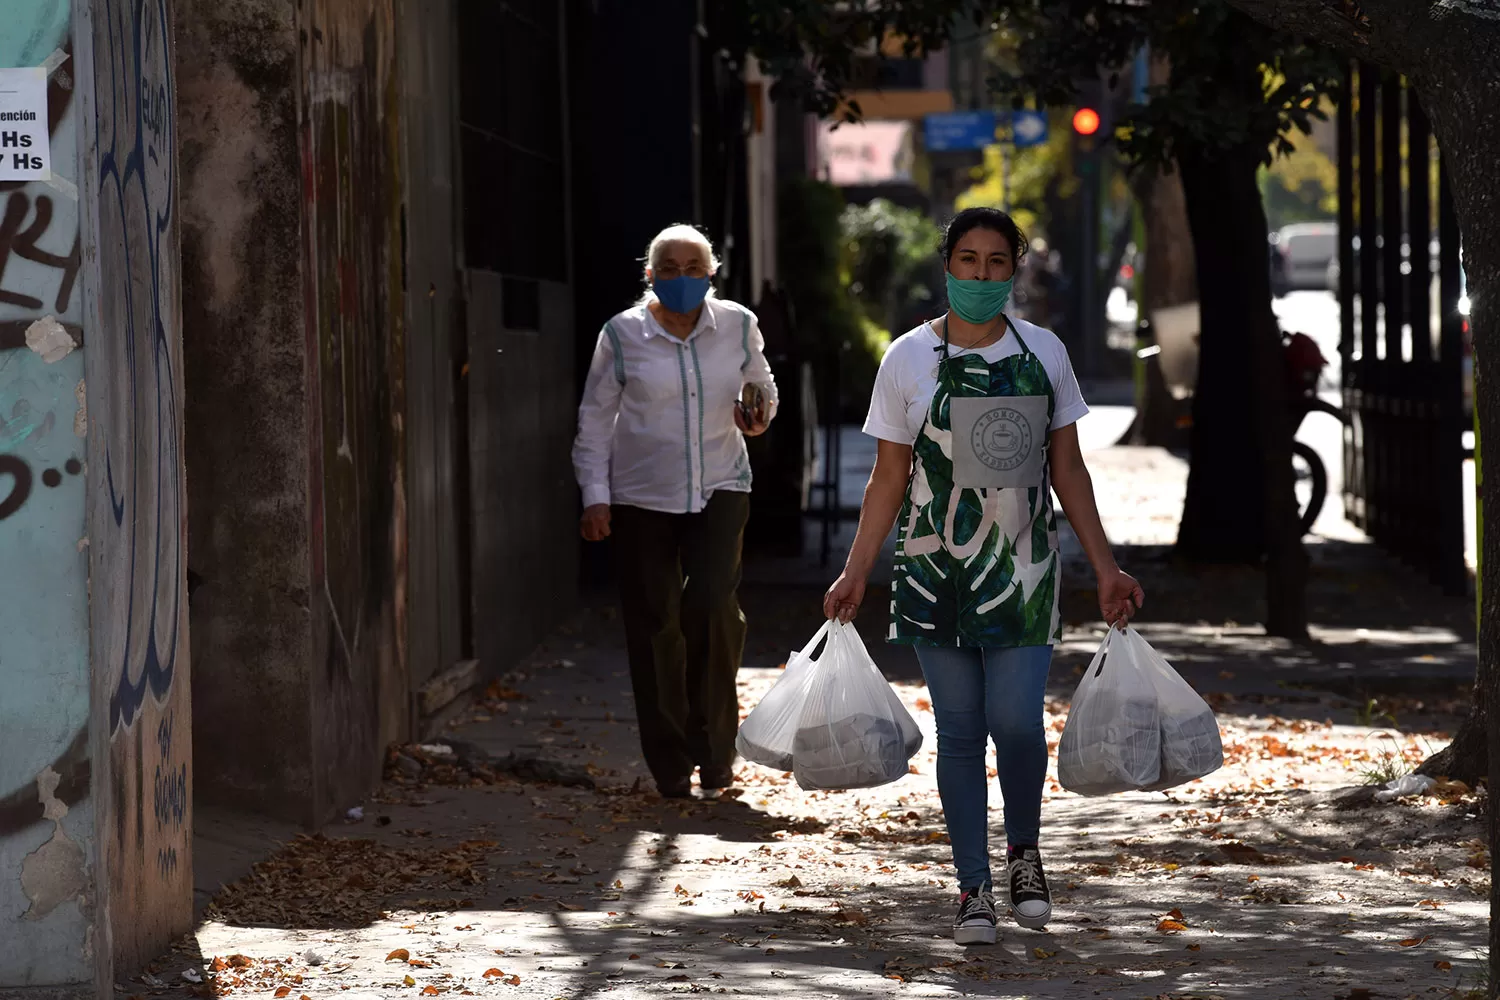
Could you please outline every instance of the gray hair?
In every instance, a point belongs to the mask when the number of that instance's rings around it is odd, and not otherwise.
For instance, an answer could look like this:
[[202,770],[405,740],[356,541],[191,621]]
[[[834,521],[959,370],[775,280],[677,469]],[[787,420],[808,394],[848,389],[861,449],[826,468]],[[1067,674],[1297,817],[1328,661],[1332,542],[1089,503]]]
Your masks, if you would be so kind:
[[[707,258],[708,271],[710,276],[716,273],[721,264],[708,237],[695,227],[686,223],[672,225],[663,229],[650,241],[644,258],[645,266],[653,270],[657,267],[667,245],[675,243],[686,243],[693,244],[701,248]],[[645,278],[645,289],[637,304],[644,304],[654,298],[649,278]],[[711,286],[708,295],[713,296],[714,292]]]

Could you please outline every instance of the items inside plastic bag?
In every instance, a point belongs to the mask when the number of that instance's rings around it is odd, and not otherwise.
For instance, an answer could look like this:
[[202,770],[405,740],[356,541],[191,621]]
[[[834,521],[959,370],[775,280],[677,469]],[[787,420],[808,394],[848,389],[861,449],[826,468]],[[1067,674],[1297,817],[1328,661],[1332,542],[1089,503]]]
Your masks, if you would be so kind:
[[846,789],[870,787],[895,781],[908,772],[908,761],[921,748],[922,736],[919,727],[874,664],[853,626],[831,621],[823,626],[804,650],[794,655],[783,675],[742,724],[735,745],[744,758],[781,770],[790,770],[803,789]]
[[803,649],[792,654],[783,673],[742,724],[736,738],[736,749],[742,758],[781,771],[792,771],[793,743],[804,701],[804,693],[818,662],[814,654],[827,657],[827,646],[823,642],[834,623],[830,621],[824,624]]
[[1222,766],[1222,748],[1217,722],[1209,706],[1136,631],[1111,628],[1075,693],[1058,752],[1058,776],[1063,787],[1082,795],[1103,795],[1121,791],[1166,789],[1203,776]]

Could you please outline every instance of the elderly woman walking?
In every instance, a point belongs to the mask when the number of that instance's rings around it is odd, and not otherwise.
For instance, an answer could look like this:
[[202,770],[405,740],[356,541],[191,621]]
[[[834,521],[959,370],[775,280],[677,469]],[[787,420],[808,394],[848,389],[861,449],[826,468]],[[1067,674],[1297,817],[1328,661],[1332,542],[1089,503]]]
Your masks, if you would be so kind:
[[714,296],[710,282],[719,265],[709,241],[691,225],[665,228],[649,243],[645,276],[649,289],[636,305],[610,319],[599,336],[581,401],[573,458],[584,507],[580,531],[588,542],[612,537],[643,757],[663,797],[690,798],[693,769],[705,794],[713,797],[732,785],[738,715],[736,680],[747,628],[737,598],[752,476],[744,437],[763,434],[774,414],[778,397],[754,314],[747,307]]
[[1004,806],[1010,911],[1021,927],[1042,928],[1051,917],[1051,901],[1039,850],[1042,789],[1049,756],[1043,726],[1043,702],[1053,644],[1060,639],[1060,562],[1053,490],[1096,573],[1098,604],[1107,623],[1124,624],[1145,599],[1141,586],[1116,564],[1100,520],[1075,423],[1088,411],[1064,346],[1052,332],[1005,314],[1014,276],[1027,241],[1009,216],[993,208],[974,208],[955,216],[939,248],[946,275],[949,311],[892,342],[879,370],[864,431],[879,440],[876,463],[866,491],[858,531],[843,573],[825,595],[824,614],[847,621],[857,613],[875,557],[900,515],[900,534],[891,593],[890,642],[913,645],[929,689],[938,735],[937,781],[961,893],[953,933],[958,944],[995,943],[997,920],[988,842],[986,749],[993,738]]

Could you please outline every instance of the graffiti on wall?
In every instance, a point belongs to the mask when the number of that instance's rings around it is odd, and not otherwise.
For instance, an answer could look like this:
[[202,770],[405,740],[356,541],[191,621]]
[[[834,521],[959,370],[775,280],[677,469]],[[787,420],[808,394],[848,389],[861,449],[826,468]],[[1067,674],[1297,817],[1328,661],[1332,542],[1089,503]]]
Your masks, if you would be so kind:
[[0,183],[0,566],[19,571],[0,574],[0,748],[0,923],[0,983],[77,981],[92,972],[83,949],[59,950],[54,942],[85,938],[89,925],[89,859],[96,834],[91,792],[87,555],[84,551],[88,481],[82,313],[77,142],[81,117],[69,0],[6,0],[0,20],[0,67],[41,67],[47,78],[47,117],[54,175],[47,181]]
[[92,6],[92,85],[83,96],[93,128],[84,158],[90,226],[85,226],[84,258],[96,280],[84,282],[89,436],[88,462],[94,482],[89,517],[94,668],[107,709],[95,710],[109,733],[107,765],[113,820],[106,839],[115,960],[126,965],[142,961],[188,927],[191,917],[191,735],[187,664],[180,281],[170,0],[96,0]]
[[167,699],[183,649],[182,619],[184,592],[181,431],[181,358],[175,206],[175,148],[173,113],[157,104],[171,91],[167,0],[133,4],[114,0],[100,5],[96,18],[96,70],[110,69],[97,80],[98,147],[96,151],[100,238],[101,258],[97,313],[112,334],[90,344],[89,370],[109,373],[109,383],[98,387],[95,418],[102,438],[103,483],[110,510],[105,537],[93,539],[96,565],[113,586],[105,613],[103,655],[112,656],[109,728],[113,734],[132,725],[149,695],[160,701]]

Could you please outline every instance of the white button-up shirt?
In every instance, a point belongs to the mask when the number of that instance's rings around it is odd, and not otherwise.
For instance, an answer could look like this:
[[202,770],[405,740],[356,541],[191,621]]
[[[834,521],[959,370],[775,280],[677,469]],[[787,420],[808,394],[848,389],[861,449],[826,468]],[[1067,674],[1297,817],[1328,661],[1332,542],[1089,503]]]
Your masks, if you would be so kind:
[[744,437],[734,423],[735,404],[747,383],[757,383],[766,391],[773,415],[778,395],[754,313],[740,304],[709,296],[692,333],[683,341],[664,330],[644,302],[614,317],[599,335],[579,410],[579,427],[573,450],[574,467],[585,506],[612,503],[671,513],[699,513],[716,490],[750,492],[751,472]]

